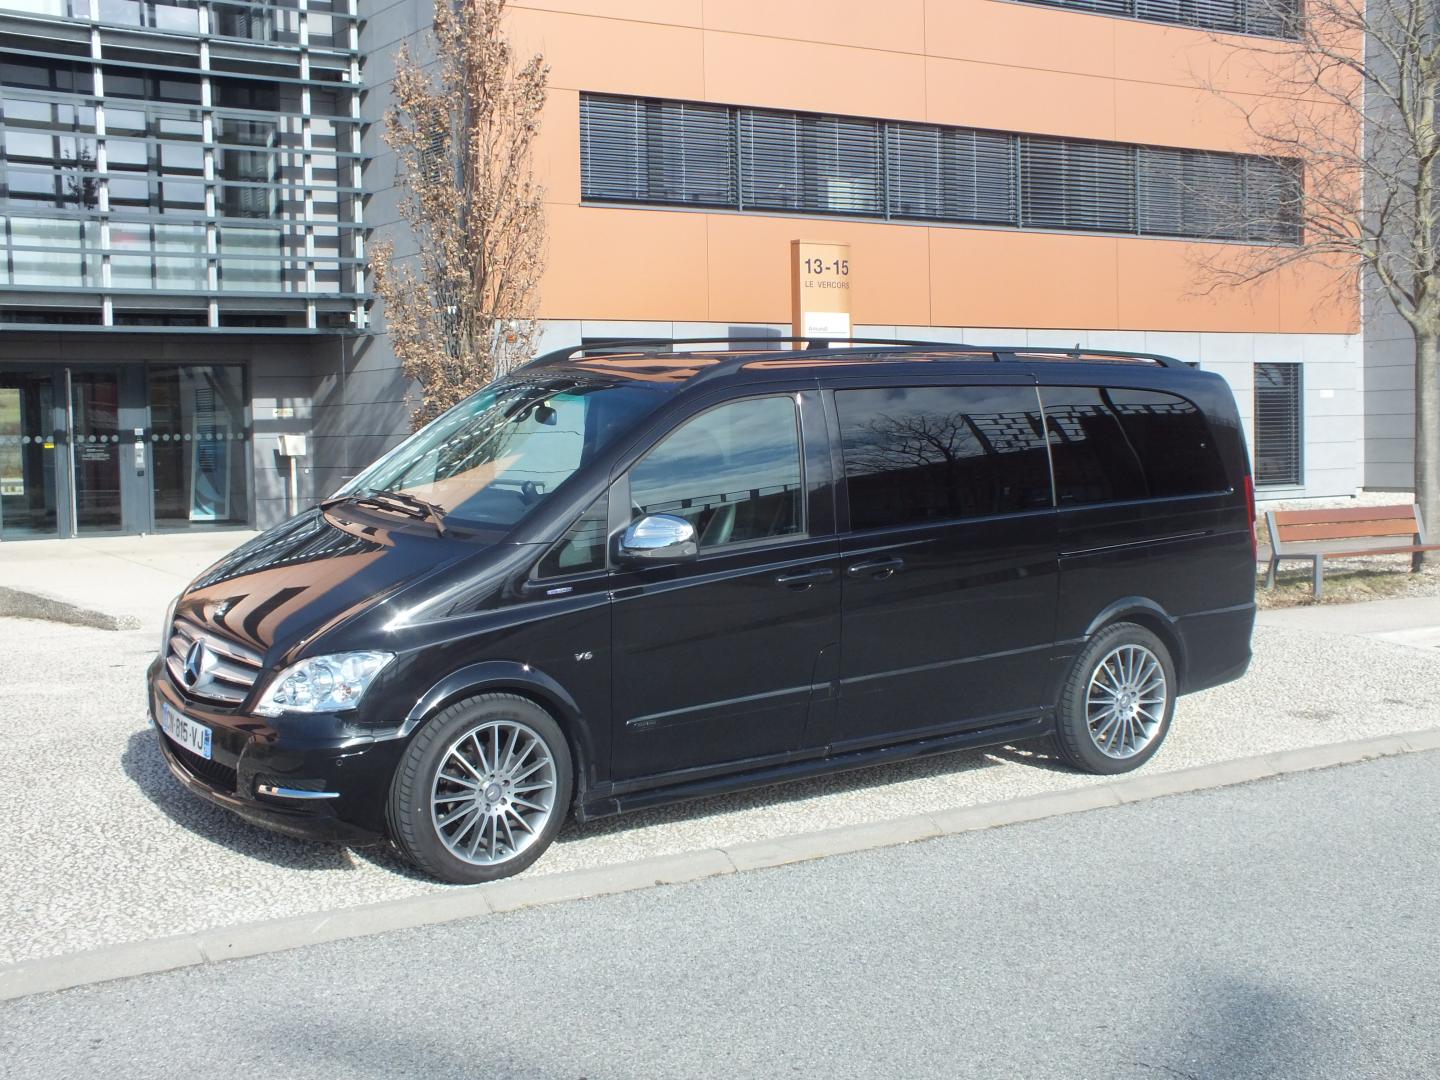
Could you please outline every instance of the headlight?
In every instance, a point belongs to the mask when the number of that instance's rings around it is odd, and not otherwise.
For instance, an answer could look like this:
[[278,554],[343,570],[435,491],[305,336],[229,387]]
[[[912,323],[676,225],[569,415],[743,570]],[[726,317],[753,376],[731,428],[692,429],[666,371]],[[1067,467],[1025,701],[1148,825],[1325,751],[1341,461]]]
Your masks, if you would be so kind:
[[310,658],[299,662],[282,671],[273,679],[255,710],[259,715],[278,716],[284,713],[304,713],[340,711],[355,707],[373,679],[394,657],[389,652],[352,652]]
[[162,634],[159,649],[159,655],[162,660],[168,655],[170,640],[173,634],[173,626],[176,609],[183,592],[173,599],[168,606],[162,626]]

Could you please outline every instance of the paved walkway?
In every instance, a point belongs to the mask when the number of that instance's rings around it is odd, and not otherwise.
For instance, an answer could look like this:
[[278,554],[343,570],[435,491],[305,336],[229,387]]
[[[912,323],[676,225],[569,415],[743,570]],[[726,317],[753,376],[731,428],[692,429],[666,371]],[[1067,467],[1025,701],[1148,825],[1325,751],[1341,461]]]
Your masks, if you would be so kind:
[[130,536],[13,542],[0,545],[0,615],[17,615],[109,629],[158,628],[168,602],[203,569],[256,533],[248,531],[230,530],[187,534]]
[[1411,597],[1338,605],[1314,605],[1263,611],[1258,615],[1261,626],[1281,627],[1325,634],[1362,637],[1420,648],[1440,648],[1440,597]]

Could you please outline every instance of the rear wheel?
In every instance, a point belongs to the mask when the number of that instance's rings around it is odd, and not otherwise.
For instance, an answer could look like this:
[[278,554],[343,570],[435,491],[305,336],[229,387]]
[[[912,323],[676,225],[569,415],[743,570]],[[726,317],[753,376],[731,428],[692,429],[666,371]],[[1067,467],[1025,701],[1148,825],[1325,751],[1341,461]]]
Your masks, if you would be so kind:
[[391,834],[398,847],[419,869],[453,883],[478,883],[512,876],[532,864],[552,842],[568,814],[573,782],[572,758],[561,728],[546,711],[530,700],[510,694],[488,694],[469,698],[447,707],[424,725],[404,753],[392,782],[388,812]]
[[1135,770],[1156,753],[1167,734],[1174,709],[1176,678],[1172,657],[1163,641],[1151,631],[1134,623],[1117,623],[1100,630],[1078,657],[1066,681],[1057,710],[1056,743],[1060,756],[1073,767],[1093,773],[1114,774]]

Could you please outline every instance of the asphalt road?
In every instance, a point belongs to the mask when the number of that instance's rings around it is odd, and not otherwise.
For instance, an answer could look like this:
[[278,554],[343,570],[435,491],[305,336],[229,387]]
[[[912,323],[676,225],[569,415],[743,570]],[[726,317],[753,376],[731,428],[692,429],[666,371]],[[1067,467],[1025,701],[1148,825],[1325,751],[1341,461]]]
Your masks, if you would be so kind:
[[[263,831],[189,794],[168,774],[145,718],[143,670],[157,646],[159,632],[119,633],[17,619],[0,619],[0,774],[6,786],[0,805],[0,964],[219,926],[393,899],[444,888],[412,873],[384,849],[355,850],[288,839]],[[1059,766],[1041,741],[862,770],[568,827],[528,875],[542,875],[979,804],[1106,782]],[[1154,773],[1277,751],[1440,725],[1440,652],[1292,627],[1259,627],[1252,670],[1243,680],[1181,699],[1168,741],[1144,772]]]
[[1440,855],[1440,753],[1414,755],[752,873],[533,910],[36,997],[0,1007],[0,1076],[20,1078],[205,1076],[554,1078],[852,1076],[902,1077],[1137,1078],[1432,1077],[1440,1073],[1436,866]]

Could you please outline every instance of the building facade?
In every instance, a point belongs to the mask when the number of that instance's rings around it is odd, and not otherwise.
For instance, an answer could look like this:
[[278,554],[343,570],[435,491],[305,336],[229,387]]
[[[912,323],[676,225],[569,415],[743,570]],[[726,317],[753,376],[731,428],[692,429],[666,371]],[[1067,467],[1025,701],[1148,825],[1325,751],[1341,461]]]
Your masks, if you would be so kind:
[[[856,334],[1044,347],[1130,348],[1168,353],[1224,374],[1234,388],[1254,451],[1262,497],[1351,495],[1364,481],[1360,314],[1314,272],[1293,271],[1244,289],[1209,290],[1200,266],[1217,248],[1288,242],[1287,195],[1304,177],[1284,164],[1249,156],[1244,116],[1204,86],[1216,79],[1237,99],[1254,99],[1261,85],[1236,59],[1238,44],[1285,33],[1285,13],[1236,0],[1195,10],[1163,1],[835,0],[822,8],[795,0],[511,0],[510,31],[518,52],[545,54],[552,82],[535,164],[545,185],[551,244],[541,297],[545,347],[616,337],[656,338],[789,332],[791,240],[849,244]],[[408,389],[383,333],[383,311],[365,306],[364,237],[391,237],[406,251],[394,162],[380,135],[397,48],[425,54],[428,0],[292,0],[294,6],[210,2],[174,8],[121,0],[0,0],[0,93],[4,93],[6,267],[0,279],[0,430],[31,441],[0,447],[1,537],[270,523],[284,515],[292,460],[302,501],[327,494],[408,431]],[[305,434],[304,457],[281,453],[279,435]]]

